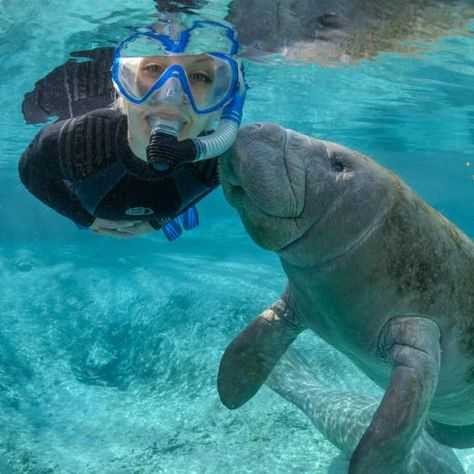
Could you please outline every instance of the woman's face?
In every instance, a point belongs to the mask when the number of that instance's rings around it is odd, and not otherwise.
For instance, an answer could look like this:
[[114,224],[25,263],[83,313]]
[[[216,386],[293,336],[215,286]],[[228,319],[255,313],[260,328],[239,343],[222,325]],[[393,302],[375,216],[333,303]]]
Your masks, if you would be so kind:
[[[219,111],[213,113],[201,115],[195,113],[190,104],[187,95],[183,92],[179,79],[171,78],[145,102],[139,105],[126,101],[126,113],[128,118],[129,142],[133,152],[141,158],[146,158],[146,146],[148,145],[151,129],[149,121],[151,117],[156,116],[165,120],[175,122],[180,130],[178,135],[179,140],[196,137],[203,131],[210,127],[212,123],[219,115]],[[206,104],[206,98],[211,92],[215,74],[213,60],[205,55],[197,56],[160,56],[143,58],[138,64],[136,74],[136,87],[143,95],[153,86],[164,71],[173,64],[179,64],[185,69],[194,100],[201,105]]]

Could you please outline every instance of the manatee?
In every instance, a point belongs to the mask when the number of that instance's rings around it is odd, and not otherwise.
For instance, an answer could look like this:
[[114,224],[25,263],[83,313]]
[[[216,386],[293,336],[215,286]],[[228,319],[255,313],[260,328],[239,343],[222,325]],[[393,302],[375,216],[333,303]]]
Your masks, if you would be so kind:
[[369,425],[364,432],[350,460],[350,473],[398,472],[403,468],[415,440],[423,428],[439,442],[455,448],[474,447],[474,243],[444,217],[429,206],[393,173],[363,155],[339,145],[319,140],[270,124],[253,124],[242,129],[235,144],[222,160],[220,173],[226,198],[238,212],[248,233],[258,245],[277,253],[289,281],[279,300],[265,310],[238,335],[225,350],[218,372],[218,389],[222,402],[229,408],[238,408],[256,393],[281,356],[303,330],[309,329],[345,355],[386,392]]
[[[295,405],[305,413],[319,431],[347,457],[349,458],[368,425],[377,407],[378,402],[377,398],[332,389],[321,382],[311,370],[304,358],[294,349],[290,348],[282,357],[270,374],[266,381],[266,385],[274,391]],[[438,443],[423,429],[415,441],[406,463],[406,472],[412,474],[431,474],[435,473],[452,474],[460,474],[465,472],[459,460],[452,449]]]

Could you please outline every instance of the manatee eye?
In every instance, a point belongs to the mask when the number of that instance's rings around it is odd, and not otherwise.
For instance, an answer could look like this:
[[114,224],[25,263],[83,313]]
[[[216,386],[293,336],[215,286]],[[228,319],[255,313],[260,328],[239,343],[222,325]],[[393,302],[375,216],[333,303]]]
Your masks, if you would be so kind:
[[346,167],[344,163],[339,159],[334,159],[331,164],[333,171],[337,172],[338,173],[344,172],[346,169]]
[[354,175],[349,158],[342,154],[336,154],[330,157],[330,162],[331,170],[334,174],[336,181],[342,180],[345,181],[351,179]]

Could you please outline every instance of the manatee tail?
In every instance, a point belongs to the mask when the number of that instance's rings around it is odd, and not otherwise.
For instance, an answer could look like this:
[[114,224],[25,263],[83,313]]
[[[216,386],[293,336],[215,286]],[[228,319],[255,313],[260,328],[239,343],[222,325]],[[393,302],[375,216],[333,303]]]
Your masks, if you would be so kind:
[[[266,385],[274,391],[295,405],[305,413],[320,432],[346,455],[350,457],[368,426],[379,403],[378,399],[349,392],[343,392],[330,389],[324,386],[316,379],[309,366],[299,353],[294,349],[290,348],[282,357],[266,380]],[[424,429],[415,443],[407,463],[406,473],[427,474],[433,473],[460,474],[465,472],[459,460],[454,453],[452,449],[437,443]]]
[[300,354],[294,349],[290,348],[281,359],[266,381],[267,386],[302,410],[310,419],[319,431],[345,454],[350,457],[365,430],[369,424],[378,404],[377,399],[352,393],[333,390],[321,385],[313,374],[309,366]]

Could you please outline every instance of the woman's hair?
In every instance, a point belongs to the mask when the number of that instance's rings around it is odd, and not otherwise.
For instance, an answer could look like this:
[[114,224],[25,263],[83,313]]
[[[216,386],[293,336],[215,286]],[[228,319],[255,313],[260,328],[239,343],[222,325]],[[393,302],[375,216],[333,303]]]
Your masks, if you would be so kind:
[[118,96],[114,102],[109,106],[112,108],[120,112],[125,115],[127,114],[126,102],[125,98],[119,95]]

